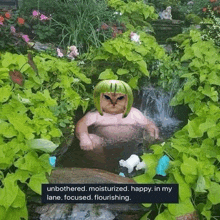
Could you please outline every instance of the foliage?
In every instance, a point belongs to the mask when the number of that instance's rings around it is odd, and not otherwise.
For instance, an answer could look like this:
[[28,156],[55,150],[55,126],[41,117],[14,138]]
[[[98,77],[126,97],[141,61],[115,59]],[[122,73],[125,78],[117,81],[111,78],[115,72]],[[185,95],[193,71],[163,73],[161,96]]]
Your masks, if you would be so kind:
[[[105,0],[98,1],[90,0],[72,0],[66,1],[56,0],[58,1],[48,0],[47,1],[41,0],[36,1],[34,0],[24,0],[20,9],[21,13],[27,14],[31,14],[34,9],[51,17],[50,23],[49,25],[43,24],[40,21],[37,25],[33,26],[38,37],[36,39],[41,41],[53,43],[61,47],[65,48],[68,46],[74,45],[78,48],[80,53],[87,51],[89,46],[92,45],[98,48],[104,40],[111,37],[111,32],[105,32],[101,30],[98,30],[104,22],[110,23],[116,19],[116,16],[114,15],[114,11],[108,9],[107,4]],[[54,31],[54,37],[50,37],[49,33],[46,37],[48,29],[50,31]]]
[[128,3],[126,3],[120,0],[109,0],[108,2],[109,6],[122,13],[122,16],[118,19],[127,25],[125,26],[130,30],[134,30],[134,29],[138,30],[142,30],[146,27],[150,28],[151,27],[149,23],[147,22],[154,20],[156,20],[158,17],[153,6],[150,6],[143,3],[145,2],[138,0],[140,1],[132,2],[128,1]]
[[[61,128],[68,126],[72,127],[71,133],[74,131],[73,119],[74,111],[80,106],[86,111],[88,101],[86,91],[84,84],[90,84],[91,80],[81,73],[75,61],[69,62],[49,56],[45,54],[37,55],[32,59],[22,55],[12,54],[7,52],[0,55],[0,91],[1,95],[0,100],[0,160],[0,219],[20,219],[20,217],[28,219],[25,194],[27,187],[39,194],[41,193],[41,183],[47,183],[46,174],[50,174],[52,168],[49,163],[49,154],[58,146],[61,141],[62,133]],[[8,75],[16,71],[21,73],[23,83],[20,85],[16,83],[16,76]]]
[[150,78],[151,77],[153,80],[154,84],[159,86],[173,94],[177,94],[176,93],[182,85],[184,81],[181,77],[187,70],[187,68],[183,65],[182,64],[180,60],[179,55],[180,52],[177,50],[171,53],[162,60],[158,62],[157,60],[153,65],[152,65]]
[[212,8],[212,10],[214,10],[216,14],[219,14],[219,0],[201,0],[199,1],[190,1],[186,2],[183,4],[179,6],[179,11],[184,14],[186,15],[188,14],[192,14],[204,17],[205,15],[206,17],[206,12],[208,7]]
[[154,150],[154,154],[144,155],[143,158],[149,168],[146,174],[136,177],[136,180],[141,183],[155,183],[154,176],[158,159],[162,156],[164,151],[172,160],[167,171],[168,175],[168,180],[162,182],[171,183],[179,183],[179,194],[180,204],[163,204],[163,212],[156,217],[157,220],[168,219],[174,219],[187,213],[191,213],[195,208],[200,214],[200,219],[205,217],[209,220],[213,216],[219,217],[219,208],[220,200],[219,196],[220,190],[220,136],[219,132],[220,128],[220,108],[219,104],[220,78],[220,58],[219,49],[215,47],[212,41],[203,41],[199,30],[191,30],[189,36],[181,45],[184,52],[181,61],[189,61],[188,72],[180,76],[186,80],[184,85],[170,103],[174,105],[184,104],[189,106],[191,110],[189,117],[188,124],[179,131],[175,133],[172,138],[162,145],[154,145],[150,147]]
[[[108,5],[122,14],[120,20],[129,30],[124,33],[117,36],[117,38],[107,40],[103,43],[101,48],[98,49],[90,48],[90,53],[86,54],[82,59],[86,56],[86,63],[83,68],[88,72],[89,76],[93,77],[96,84],[99,80],[110,79],[116,79],[123,80],[129,84],[133,88],[137,89],[138,80],[143,77],[149,77],[149,66],[154,60],[161,59],[165,56],[165,52],[163,48],[158,45],[154,37],[141,31],[149,21],[156,18],[157,16],[154,12],[153,7],[145,5],[142,1],[130,2],[126,3],[120,0],[110,0]],[[139,41],[132,40],[132,35],[139,36]],[[132,32],[137,30],[137,33]]]
[[143,77],[149,77],[149,65],[155,60],[162,59],[165,55],[164,49],[158,45],[154,37],[143,32],[139,32],[141,45],[137,42],[131,41],[130,36],[131,32],[128,31],[114,39],[106,41],[100,49],[94,52],[90,57],[92,64],[88,65],[92,65],[92,69],[90,73],[94,79],[95,74],[99,80],[108,79],[117,79],[122,80],[126,82],[134,89],[138,89],[138,80]]
[[207,26],[203,31],[202,39],[203,38],[205,40],[212,40],[215,44],[216,46],[220,47],[220,38],[219,40],[220,32],[220,18],[215,16],[214,12],[209,9],[208,11],[209,15],[208,18],[203,22],[205,22]]
[[[21,37],[26,34],[26,30],[27,32],[29,27],[25,20],[24,21],[24,25],[23,23],[19,23],[18,20],[19,16],[17,12],[13,13],[9,12],[0,12],[0,23],[2,22],[2,24],[0,24],[0,49],[2,51],[7,51],[19,53],[25,53],[27,50],[27,44],[23,38]],[[24,19],[22,18],[20,17],[20,19]]]

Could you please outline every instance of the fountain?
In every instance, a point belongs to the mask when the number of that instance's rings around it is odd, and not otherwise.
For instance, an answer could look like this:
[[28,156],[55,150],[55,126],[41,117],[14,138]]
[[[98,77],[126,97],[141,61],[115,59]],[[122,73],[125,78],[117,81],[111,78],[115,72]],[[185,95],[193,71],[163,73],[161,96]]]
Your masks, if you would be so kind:
[[[108,170],[102,163],[93,164],[86,159],[84,151],[80,150],[79,146],[79,142],[75,137],[72,144],[66,152],[58,158],[57,168],[53,170],[52,174],[49,178],[49,183],[125,183],[135,183],[132,179],[119,176],[115,169]],[[35,210],[38,216],[38,219],[46,220],[53,219],[68,219],[66,220],[75,219],[83,219],[87,220],[100,219],[118,220],[129,219],[139,220],[141,216],[149,210],[149,208],[145,208],[140,204],[65,204],[47,204],[42,206],[38,204],[38,206]],[[141,103],[139,108],[145,116],[151,118],[156,123],[160,130],[161,141],[170,137],[178,127],[181,121],[175,118],[174,112],[173,108],[168,105],[172,97],[172,93],[166,93],[161,89],[157,89],[152,87],[142,88]],[[95,210],[98,210],[99,215],[95,215]],[[146,139],[145,133],[143,139]],[[112,163],[110,159],[108,162]]]

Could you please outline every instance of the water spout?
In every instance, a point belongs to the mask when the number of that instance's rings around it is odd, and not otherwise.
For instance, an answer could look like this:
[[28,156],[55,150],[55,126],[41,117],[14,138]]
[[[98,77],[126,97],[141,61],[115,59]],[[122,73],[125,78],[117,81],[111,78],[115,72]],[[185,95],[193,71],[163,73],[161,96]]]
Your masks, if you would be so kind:
[[176,130],[181,122],[181,121],[176,118],[174,112],[174,108],[171,106],[169,104],[174,94],[171,92],[169,93],[160,88],[155,88],[151,86],[147,88],[145,86],[143,89],[142,100],[140,109],[146,117],[152,119],[156,124],[159,128],[162,135],[162,137],[167,138],[171,136]]

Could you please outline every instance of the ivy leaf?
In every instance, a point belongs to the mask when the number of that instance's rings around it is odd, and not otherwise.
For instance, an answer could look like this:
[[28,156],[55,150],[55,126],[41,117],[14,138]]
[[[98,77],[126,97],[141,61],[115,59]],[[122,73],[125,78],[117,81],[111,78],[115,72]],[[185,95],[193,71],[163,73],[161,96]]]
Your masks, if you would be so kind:
[[138,85],[138,81],[140,77],[138,76],[134,76],[136,77],[131,78],[128,83],[129,86],[134,89],[138,88],[137,85]]
[[220,123],[218,124],[214,127],[210,128],[207,132],[209,138],[214,138],[220,134]]
[[30,180],[29,184],[28,185],[31,189],[40,195],[42,194],[41,189],[41,185],[43,184],[47,184],[49,183],[46,177],[45,173],[39,173],[41,174],[36,174],[31,177]]
[[14,208],[22,208],[22,207],[26,206],[26,201],[25,199],[26,197],[23,191],[19,188],[18,187],[18,192],[16,197],[14,201],[11,206]]
[[126,69],[118,69],[117,74],[120,75],[128,74],[130,72]]
[[161,213],[160,214],[156,216],[155,220],[169,220],[167,219],[171,220],[175,220],[176,219],[175,216],[174,216],[170,213],[168,209],[167,209]]
[[217,75],[215,71],[212,71],[208,76],[208,80],[210,84],[216,85],[220,85],[220,77],[218,76]]
[[4,121],[0,123],[0,135],[1,133],[4,137],[8,138],[11,138],[17,135],[17,132],[11,124]]
[[201,175],[199,175],[199,177],[197,181],[195,190],[196,192],[200,192],[203,193],[204,192],[205,193],[206,192],[205,188],[206,188],[205,182],[205,178]]
[[14,184],[16,183],[10,179],[12,178],[8,178],[6,177],[3,181],[4,186],[0,191],[0,205],[2,205],[7,209],[12,205],[15,200],[16,196],[17,198],[18,193],[18,189],[19,189],[17,185],[18,184]]
[[173,172],[174,177],[179,185],[179,195],[181,200],[183,201],[191,197],[191,190],[188,184],[187,185],[183,178],[178,169],[175,169]]
[[89,101],[91,99],[87,98],[89,99],[82,99],[80,104],[81,104],[83,111],[83,113],[84,115],[88,107]]
[[203,94],[209,97],[215,102],[219,101],[218,100],[218,93],[219,92],[215,91],[214,87],[209,86],[211,85],[205,84],[204,88],[200,87],[197,89],[203,93],[201,94]]
[[152,149],[154,150],[154,154],[159,154],[159,155],[163,154],[163,147],[160,145],[152,145],[151,148]]
[[27,153],[24,157],[19,158],[14,164],[14,166],[18,167],[19,169],[32,172],[33,174],[37,174],[42,172],[45,171],[43,167],[42,166],[41,161],[38,157],[37,153],[32,151],[32,152]]
[[114,74],[112,70],[111,69],[107,69],[101,73],[100,74],[98,79],[105,80],[110,79],[117,80],[118,78],[118,76]]
[[0,89],[0,95],[1,93],[0,99],[0,103],[4,103],[4,102],[8,101],[8,100],[12,93],[11,90],[12,90],[10,86],[8,85],[5,86],[1,88]]
[[[6,218],[5,219],[6,212],[6,208],[4,206],[0,205],[0,211],[1,215],[0,216],[0,220],[5,220]],[[1,195],[1,190],[3,189],[0,189],[0,193]],[[1,203],[0,202],[0,204],[1,204]]]
[[211,182],[211,187],[209,189],[208,199],[212,202],[212,204],[216,205],[216,204],[220,203],[220,195],[219,197],[220,193],[220,186],[219,184],[215,182]]
[[44,139],[35,139],[27,141],[27,145],[32,149],[36,149],[41,150],[47,153],[51,153],[59,146],[57,145],[56,145],[52,142],[48,140]]
[[170,213],[176,217],[182,216],[186,214],[194,212],[195,210],[190,200],[191,199],[187,199],[183,201],[181,201],[180,199],[179,204],[168,204],[168,209]]
[[180,168],[181,168],[182,173],[185,175],[197,175],[197,161],[191,157],[189,159],[188,157],[185,161],[184,159],[184,163],[182,163]]
[[181,62],[186,61],[193,58],[194,57],[194,53],[192,48],[187,48],[186,47],[185,52],[181,59]]
[[19,220],[23,218],[26,220],[28,220],[28,211],[26,206],[21,207],[23,208],[17,208],[9,207],[5,216],[5,219],[15,220]]
[[215,126],[216,126],[216,124],[215,120],[214,120],[210,117],[207,116],[206,120],[207,121],[199,125],[199,129],[203,132],[205,132],[209,130],[211,128]]
[[188,120],[188,127],[189,137],[193,138],[202,137],[204,132],[202,130],[198,129],[199,125],[204,121],[200,118],[196,118],[192,120],[193,121]]
[[149,73],[147,69],[147,65],[145,61],[143,60],[139,61],[136,63],[139,65],[139,69],[145,76],[149,76]]

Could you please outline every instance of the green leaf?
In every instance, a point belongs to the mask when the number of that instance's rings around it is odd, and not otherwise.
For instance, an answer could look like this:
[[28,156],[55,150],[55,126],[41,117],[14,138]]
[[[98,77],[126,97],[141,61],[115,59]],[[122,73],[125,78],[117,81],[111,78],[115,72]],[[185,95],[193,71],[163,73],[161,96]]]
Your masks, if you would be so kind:
[[184,159],[184,163],[182,163],[180,168],[181,168],[182,173],[185,175],[191,174],[192,175],[197,175],[197,161],[191,157],[189,159],[188,157],[185,161]]
[[26,181],[30,176],[30,172],[29,171],[17,169],[15,172],[15,179],[16,179],[22,182],[23,183],[27,182]]
[[9,209],[7,211],[5,218],[5,220],[7,219],[14,220],[21,220],[21,218],[23,218],[27,220],[28,220],[28,211],[26,206],[21,207],[23,208],[17,208],[9,207]]
[[147,65],[145,61],[143,60],[139,61],[136,63],[139,65],[139,69],[145,76],[149,76],[149,73],[147,69]]
[[199,118],[196,118],[192,120],[193,121],[188,120],[188,127],[189,137],[193,138],[202,137],[204,132],[202,130],[198,129],[199,125],[203,122],[203,119]]
[[87,84],[91,84],[91,79],[86,77],[86,74],[85,76],[82,72],[81,74],[78,70],[75,69],[77,68],[70,68],[70,69],[74,74],[74,75]]
[[4,137],[8,138],[11,138],[17,135],[17,132],[11,124],[4,121],[2,122],[0,121],[1,122],[0,125],[0,135],[1,133]]
[[206,192],[205,188],[206,188],[205,182],[205,178],[201,175],[199,175],[199,178],[198,178],[195,190],[197,192],[202,192],[200,193]]
[[215,182],[211,182],[211,187],[209,189],[208,199],[212,202],[212,204],[216,205],[216,204],[220,203],[220,195],[219,197],[220,193],[220,184],[219,184]]
[[155,220],[169,220],[167,219],[171,220],[175,220],[176,219],[175,216],[174,216],[170,213],[168,209],[167,209],[161,213],[160,214],[156,216]]
[[[28,153],[22,158],[22,157],[18,159],[18,160],[14,162],[14,166],[15,166],[22,170],[29,171],[34,174],[39,174],[37,173],[45,172],[44,162],[43,165],[40,158],[39,159],[37,153],[33,151],[32,151]],[[49,163],[49,161],[46,162]]]
[[127,74],[130,72],[126,69],[118,69],[117,72],[118,75],[122,75]]
[[181,62],[186,61],[193,58],[194,57],[194,53],[192,48],[188,47],[190,48],[186,48],[185,51],[185,52],[181,59]]
[[12,90],[11,86],[7,85],[1,88],[0,89],[0,95],[1,93],[0,98],[0,103],[6,102],[8,100],[12,93],[11,90]]
[[173,172],[174,177],[179,185],[179,195],[181,200],[183,201],[191,197],[191,190],[188,184],[187,185],[179,171],[177,170],[179,169],[175,169]]
[[218,124],[214,127],[210,128],[207,132],[209,138],[213,138],[217,137],[220,133],[220,123]]
[[[0,205],[0,211],[1,215],[0,216],[0,220],[5,220],[6,218],[5,219],[6,212],[6,208],[5,207]],[[1,188],[0,190],[0,195],[1,193]]]
[[194,212],[195,210],[190,200],[191,199],[187,199],[183,201],[181,201],[180,199],[179,204],[168,204],[168,209],[170,213],[176,217],[182,216],[190,213]]
[[210,86],[211,85],[205,84],[204,88],[200,87],[199,86],[198,91],[199,91],[203,92],[201,93],[209,97],[215,102],[219,101],[218,100],[218,93],[219,92],[215,91],[215,88]]
[[81,105],[83,110],[83,114],[85,114],[86,110],[87,110],[90,99],[89,98],[87,99],[82,99],[81,101]]
[[51,153],[59,146],[57,145],[56,145],[52,142],[48,140],[44,139],[35,139],[27,141],[27,145],[32,149],[37,149],[43,151],[47,153]]
[[131,78],[128,83],[128,84],[132,89],[136,89],[138,84],[138,81],[140,77],[138,76],[134,76],[136,77]]
[[18,187],[18,191],[17,196],[11,206],[14,208],[21,208],[25,206],[26,206],[26,202],[25,197],[26,197],[23,191],[19,188]]
[[33,132],[34,134],[34,130],[29,124],[28,126],[27,122],[29,119],[26,115],[15,113],[17,112],[11,112],[9,116],[8,114],[8,119],[11,124],[13,125],[16,130],[24,134],[27,139],[29,139],[34,138]]
[[217,180],[220,184],[220,171],[217,171],[215,174],[216,182]]
[[53,129],[49,132],[49,136],[50,135],[53,137],[61,137],[62,135],[62,131],[61,133],[60,129],[55,128],[51,128]]
[[100,74],[98,79],[105,80],[110,79],[117,80],[118,78],[118,76],[114,74],[112,70],[111,69],[107,69],[101,73]]
[[220,85],[220,77],[215,73],[217,72],[213,71],[208,75],[208,80],[210,84],[216,85]]
[[45,175],[45,173],[39,173],[41,174],[36,174],[31,177],[30,180],[29,184],[28,184],[31,189],[40,195],[42,194],[41,189],[41,185],[43,184],[47,184],[49,183]]
[[12,205],[16,198],[17,197],[19,188],[18,187],[16,183],[9,178],[6,177],[3,181],[4,186],[1,190],[0,188],[0,205],[4,206],[7,209]]
[[159,154],[159,155],[163,154],[163,147],[160,145],[152,145],[150,148],[154,150],[154,154]]

